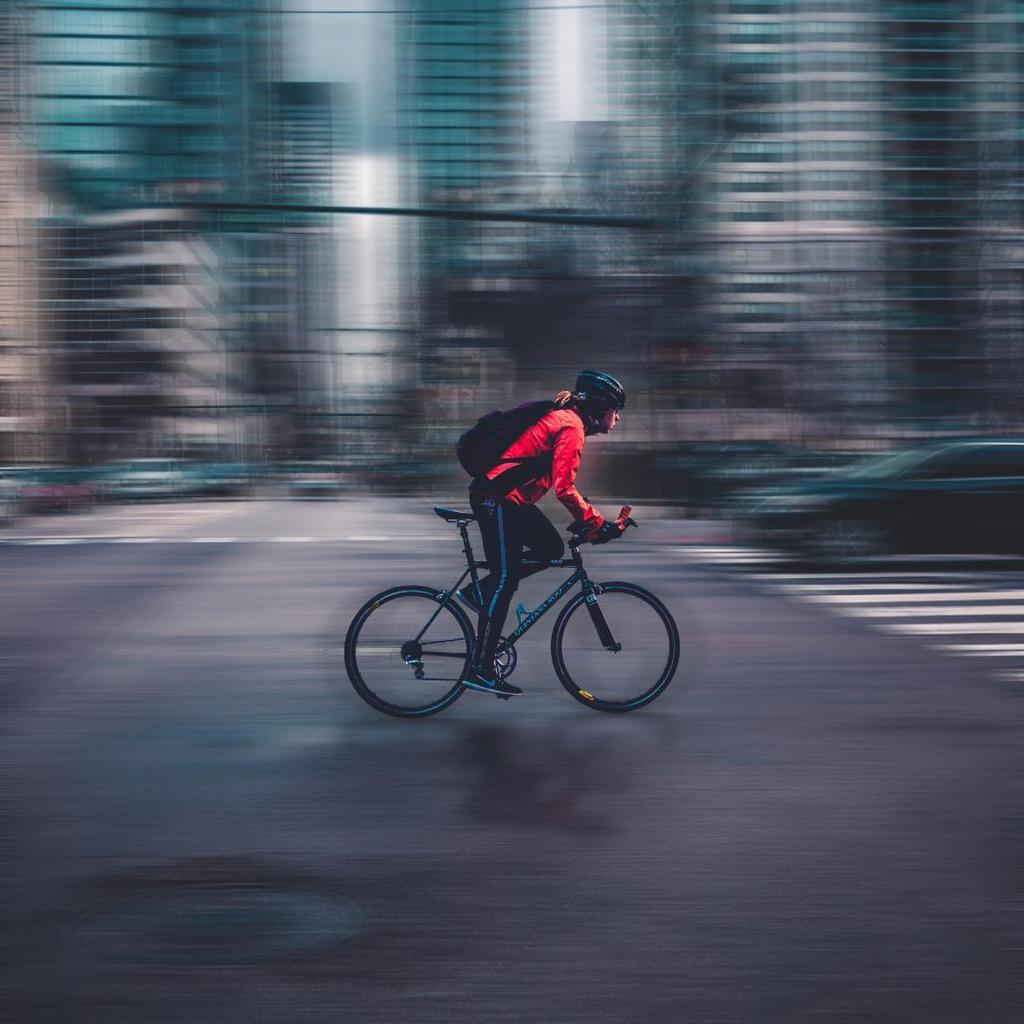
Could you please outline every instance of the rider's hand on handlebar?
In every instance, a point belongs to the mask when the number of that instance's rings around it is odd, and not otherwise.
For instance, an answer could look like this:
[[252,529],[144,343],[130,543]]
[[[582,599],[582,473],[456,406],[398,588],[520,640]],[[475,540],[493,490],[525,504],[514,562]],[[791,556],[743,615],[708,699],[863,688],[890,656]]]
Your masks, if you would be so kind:
[[571,524],[567,529],[578,539],[577,543],[587,543],[602,544],[621,536],[627,527],[637,525],[630,516],[632,509],[628,505],[622,507],[618,516],[615,520],[605,520],[601,527],[592,527],[584,523],[578,522]]
[[631,525],[636,525],[630,517],[631,507],[627,505],[622,507],[618,516],[615,520],[607,520],[600,529],[595,532],[591,539],[593,544],[602,544],[621,537],[627,527]]
[[591,542],[594,544],[603,544],[620,537],[624,528],[619,525],[616,521],[604,521],[602,526],[591,535]]

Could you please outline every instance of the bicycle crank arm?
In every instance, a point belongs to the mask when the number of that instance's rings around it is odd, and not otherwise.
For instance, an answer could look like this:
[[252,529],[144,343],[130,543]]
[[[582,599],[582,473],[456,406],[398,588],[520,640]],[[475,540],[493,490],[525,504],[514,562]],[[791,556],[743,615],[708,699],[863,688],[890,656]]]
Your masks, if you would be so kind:
[[615,640],[595,597],[591,596],[586,599],[586,606],[601,642],[605,649],[616,653],[622,651],[622,645]]

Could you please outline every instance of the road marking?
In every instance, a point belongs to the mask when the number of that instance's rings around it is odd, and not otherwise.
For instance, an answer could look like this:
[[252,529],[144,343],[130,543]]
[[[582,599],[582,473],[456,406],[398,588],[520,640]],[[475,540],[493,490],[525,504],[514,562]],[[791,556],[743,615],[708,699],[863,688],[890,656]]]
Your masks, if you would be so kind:
[[[883,572],[848,571],[833,573],[747,573],[747,578],[800,601],[815,604],[843,617],[869,621],[870,626],[886,633],[921,638],[971,638],[1024,636],[1024,588],[1009,586],[999,590],[1000,576],[992,571],[944,572],[887,571]],[[1024,643],[1002,642],[983,643],[931,642],[928,648],[942,654],[981,658],[1024,659]],[[1024,681],[1024,670],[1014,675],[1004,673],[1001,677]],[[893,621],[909,619],[931,620],[918,622]]]
[[954,580],[958,578],[966,579],[977,578],[977,574],[950,572],[883,571],[875,573],[855,572],[833,573],[769,573],[751,574],[752,578],[762,582],[785,581],[807,581],[808,583],[829,580],[868,584],[878,580],[891,580],[896,578],[912,582],[924,579]]
[[221,537],[212,536],[208,537],[186,538],[180,538],[186,542],[197,543],[233,543],[238,542],[239,538],[235,537]]
[[[875,604],[898,603],[936,603],[960,601],[1024,600],[1024,590],[987,590],[971,591],[955,590],[947,592],[940,592],[905,594],[808,594],[808,598],[815,601],[840,604]],[[937,610],[935,614],[949,614]]]
[[914,607],[888,607],[878,608],[846,607],[842,609],[842,613],[853,617],[874,618],[914,618],[976,616],[983,615],[1024,616],[1024,604],[995,605],[991,604],[973,605]]
[[772,563],[786,560],[785,556],[779,553],[758,549],[749,549],[732,547],[683,546],[676,550],[698,561],[708,562],[714,564],[731,564]]
[[26,542],[32,545],[64,545],[77,543],[77,539],[62,537],[51,537],[47,538],[38,538]]
[[933,649],[972,656],[1007,657],[1024,657],[1024,644],[999,643],[989,644],[954,644],[933,645]]
[[355,535],[345,538],[345,539],[352,542],[382,542],[392,540],[392,538],[388,536],[368,535]]
[[135,544],[158,543],[164,540],[164,538],[141,535],[128,535],[130,536],[113,537],[109,538],[110,542],[125,544]]
[[275,543],[306,543],[311,542],[315,539],[310,536],[281,536],[270,538],[270,542]]
[[[964,586],[964,582],[936,583],[886,583],[853,582],[840,584],[779,584],[777,589],[798,594],[805,594],[810,597],[819,593],[834,593],[838,591],[869,591],[881,594],[888,591],[893,593],[892,598],[880,596],[878,600],[908,600],[915,599],[910,597],[902,598],[899,594],[915,591],[925,591],[932,593],[949,590],[959,590]],[[848,595],[852,602],[857,599],[854,595]],[[836,598],[836,600],[847,600],[846,596]],[[767,581],[768,577],[760,577],[757,579]]]
[[917,635],[940,634],[1004,634],[1011,635],[1024,634],[1024,621],[982,621],[967,623],[888,624],[879,624],[879,628],[886,631]]

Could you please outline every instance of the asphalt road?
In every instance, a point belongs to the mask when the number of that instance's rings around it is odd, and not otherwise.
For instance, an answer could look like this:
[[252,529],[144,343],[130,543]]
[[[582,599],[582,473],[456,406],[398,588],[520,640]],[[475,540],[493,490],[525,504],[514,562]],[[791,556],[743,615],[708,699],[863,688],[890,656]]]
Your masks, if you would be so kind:
[[[740,556],[716,526],[649,515],[626,542],[587,554],[593,576],[633,579],[662,596],[685,636],[681,673],[658,702],[633,715],[601,716],[570,700],[553,677],[543,622],[525,641],[515,679],[527,692],[509,703],[469,692],[439,717],[413,722],[386,719],[361,703],[346,680],[339,652],[349,617],[375,591],[400,582],[448,583],[461,555],[456,535],[421,502],[268,503],[138,507],[19,523],[0,538],[1,870],[0,1020],[8,1024],[253,1024],[257,1022],[702,1022],[998,1022],[1016,1017],[1020,1003],[1019,839],[1020,678],[1009,640],[897,628],[971,621],[970,614],[907,618],[885,597],[939,594],[1024,590],[1021,566],[928,565],[826,575]],[[542,577],[523,587],[526,603],[554,587]]]

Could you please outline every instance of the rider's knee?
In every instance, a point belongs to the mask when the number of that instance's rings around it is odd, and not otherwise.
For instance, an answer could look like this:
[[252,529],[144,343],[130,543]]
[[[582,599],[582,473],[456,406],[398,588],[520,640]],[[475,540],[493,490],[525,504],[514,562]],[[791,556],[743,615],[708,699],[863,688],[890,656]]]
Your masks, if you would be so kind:
[[561,538],[556,536],[543,546],[541,551],[538,554],[538,560],[545,561],[552,561],[564,558],[565,546]]

